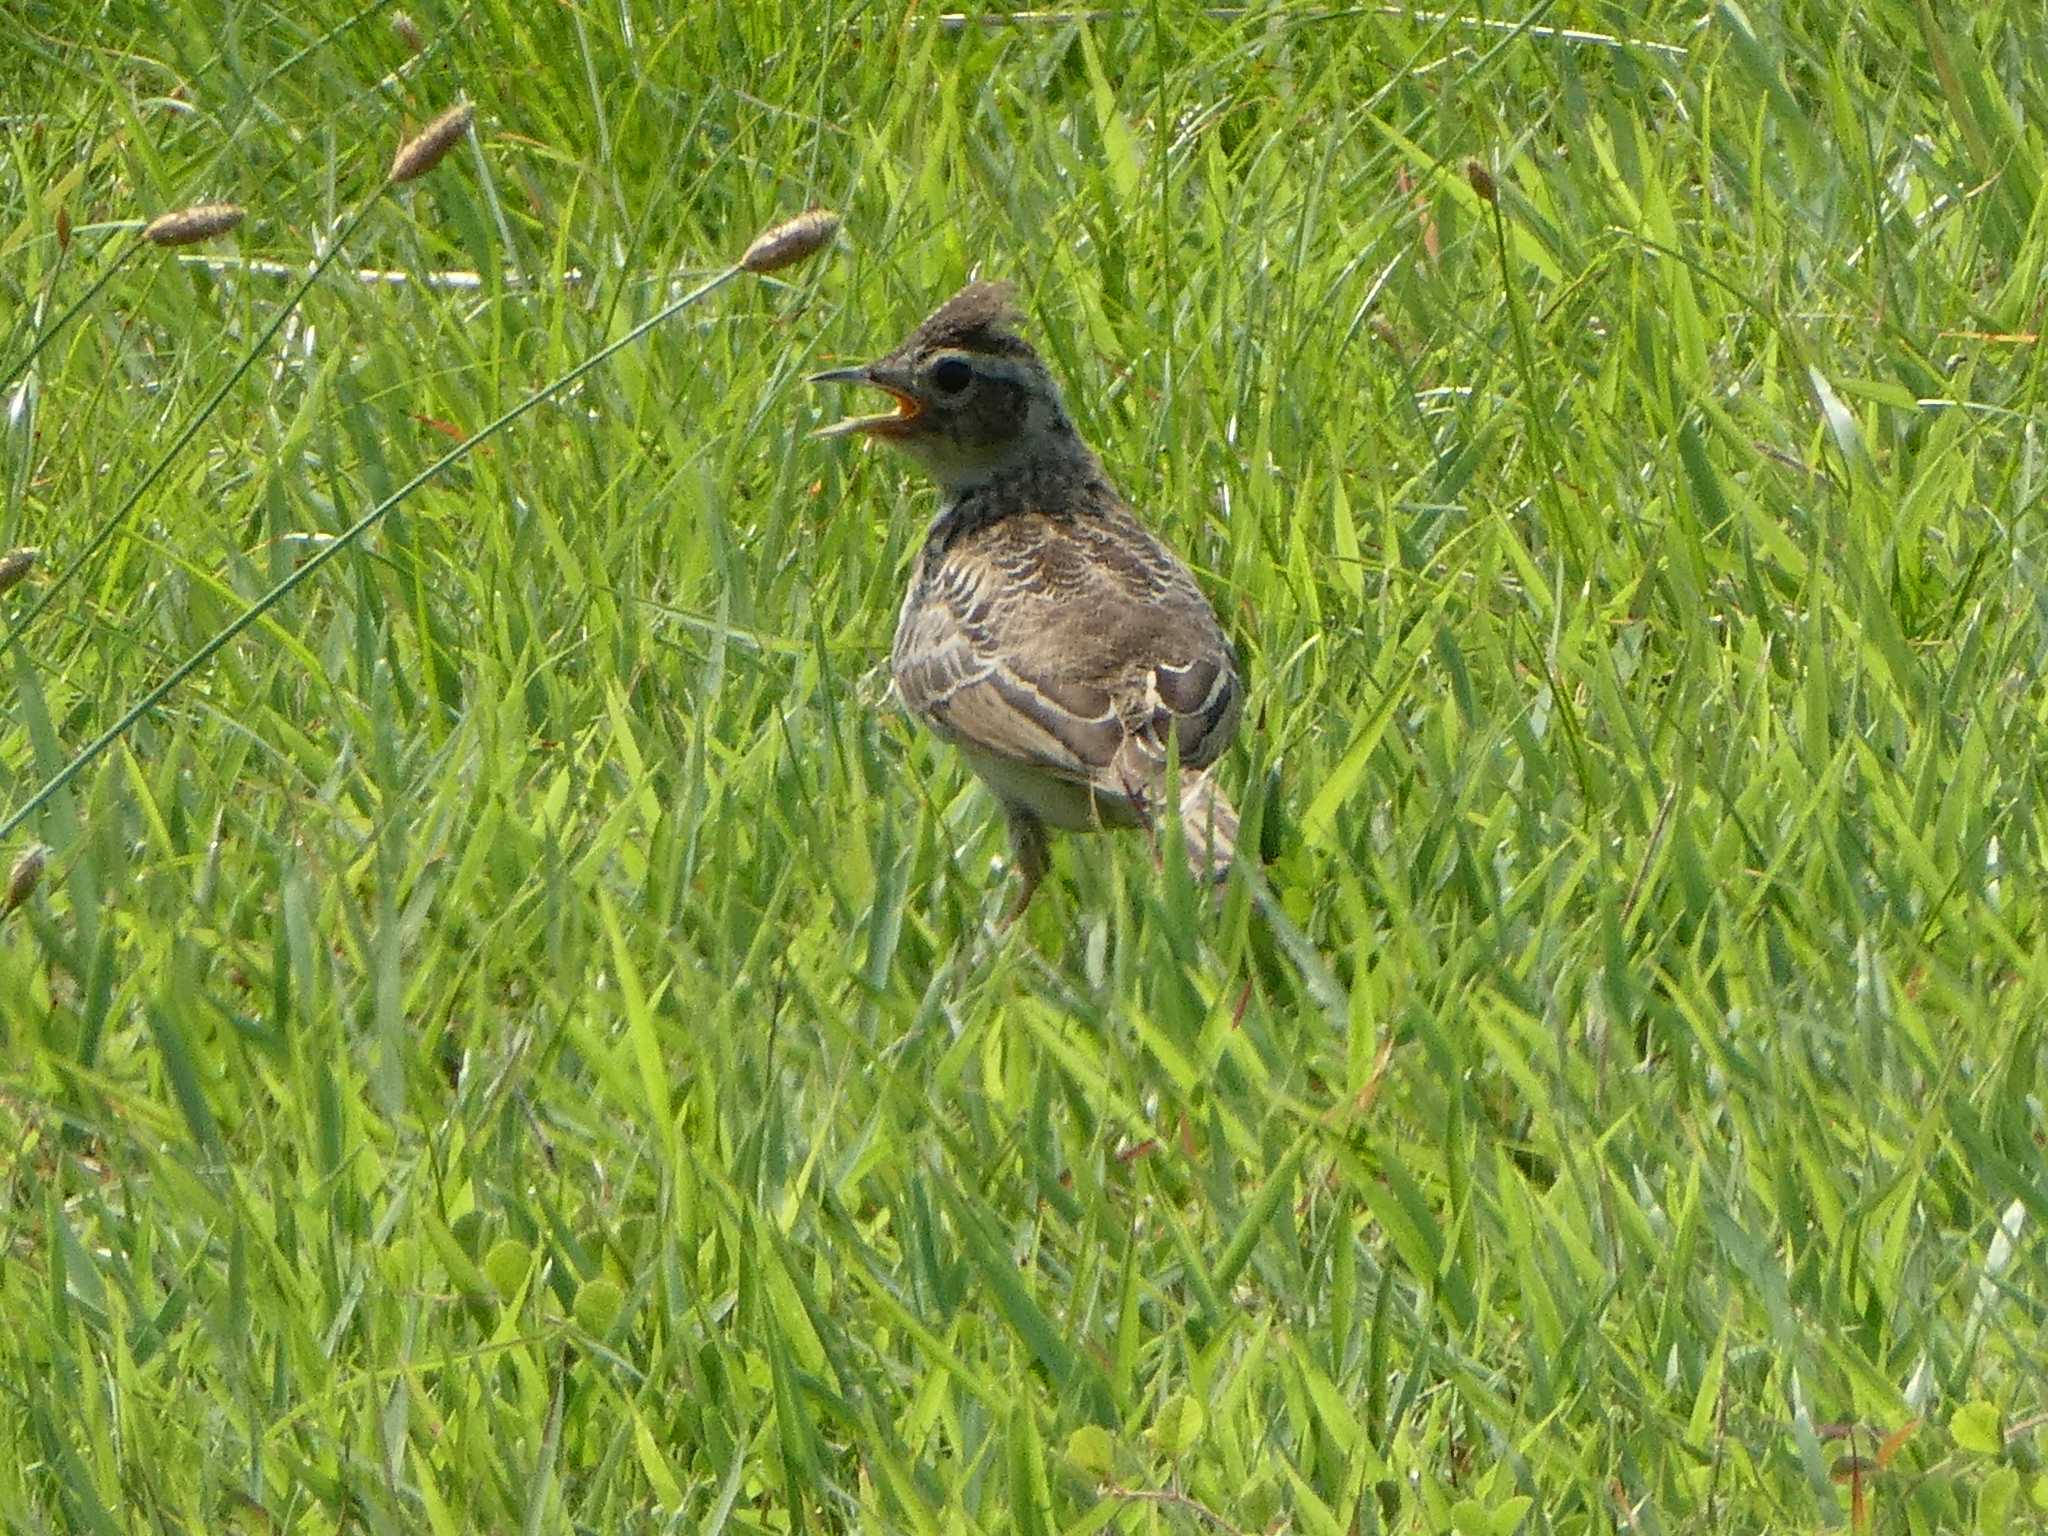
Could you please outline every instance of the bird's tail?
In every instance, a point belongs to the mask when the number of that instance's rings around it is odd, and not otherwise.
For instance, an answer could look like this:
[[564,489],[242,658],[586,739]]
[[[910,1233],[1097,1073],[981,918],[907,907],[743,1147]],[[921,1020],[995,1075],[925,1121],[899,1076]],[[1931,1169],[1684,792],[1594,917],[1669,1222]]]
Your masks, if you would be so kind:
[[1190,868],[1196,882],[1220,882],[1227,877],[1235,857],[1239,820],[1236,810],[1213,776],[1213,771],[1182,770],[1179,805],[1183,837]]

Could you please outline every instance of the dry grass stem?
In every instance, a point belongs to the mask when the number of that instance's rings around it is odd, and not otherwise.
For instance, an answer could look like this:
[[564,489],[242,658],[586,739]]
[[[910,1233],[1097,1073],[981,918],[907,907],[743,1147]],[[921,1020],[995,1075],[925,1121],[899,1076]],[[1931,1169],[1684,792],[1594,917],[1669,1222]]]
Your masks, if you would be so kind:
[[750,244],[740,262],[742,269],[758,275],[772,273],[806,260],[829,243],[841,224],[840,216],[827,209],[813,208],[765,230]]
[[4,894],[0,896],[0,915],[10,913],[23,904],[33,892],[45,867],[48,850],[41,845],[34,845],[24,851],[15,861],[10,871]]
[[231,231],[243,222],[246,210],[239,205],[228,203],[214,203],[190,206],[161,215],[143,228],[142,238],[160,247],[175,247],[195,244]]
[[27,577],[40,559],[40,550],[33,547],[20,547],[0,556],[0,596],[10,591]]
[[440,162],[469,129],[474,116],[474,105],[462,104],[443,113],[400,147],[394,159],[389,177],[391,184],[402,184],[424,176]]

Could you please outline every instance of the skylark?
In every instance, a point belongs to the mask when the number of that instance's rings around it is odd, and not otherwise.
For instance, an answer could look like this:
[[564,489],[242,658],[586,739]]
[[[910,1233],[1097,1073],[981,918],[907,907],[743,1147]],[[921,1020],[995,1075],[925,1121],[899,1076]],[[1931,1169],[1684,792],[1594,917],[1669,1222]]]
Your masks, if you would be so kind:
[[1238,817],[1209,771],[1237,730],[1244,691],[1235,651],[1184,563],[1138,521],[1072,423],[1054,378],[1018,331],[1019,313],[1009,284],[976,283],[963,288],[877,363],[816,374],[813,381],[872,384],[894,398],[894,411],[840,421],[819,435],[866,434],[909,453],[937,481],[942,495],[903,601],[892,656],[895,683],[909,710],[960,751],[1004,807],[1021,884],[1010,916],[1021,914],[1049,867],[1048,831],[1151,826],[1166,791],[1170,740],[1177,743],[1178,801],[1188,857],[1198,880],[1220,879],[1233,859]]

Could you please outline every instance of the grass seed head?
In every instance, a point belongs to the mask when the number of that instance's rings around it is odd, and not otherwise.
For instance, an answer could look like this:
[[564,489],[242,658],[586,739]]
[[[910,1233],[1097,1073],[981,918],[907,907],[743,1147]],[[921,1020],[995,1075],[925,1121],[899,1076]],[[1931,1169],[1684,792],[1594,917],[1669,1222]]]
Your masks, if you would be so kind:
[[390,25],[393,32],[412,53],[417,54],[423,51],[425,45],[423,35],[416,21],[406,11],[397,11],[390,17]]
[[842,223],[838,214],[824,208],[813,208],[764,230],[750,245],[739,262],[743,269],[753,274],[768,274],[804,261],[828,244]]
[[141,237],[160,247],[178,247],[197,243],[234,230],[245,218],[245,209],[239,205],[228,203],[210,203],[191,206],[163,214],[144,227]]
[[391,184],[400,184],[417,179],[432,170],[467,132],[474,117],[474,105],[464,104],[444,112],[413,137],[402,144],[394,159],[389,176]]
[[1497,202],[1497,187],[1494,177],[1477,158],[1467,160],[1465,168],[1467,180],[1477,195],[1490,206]]
[[33,547],[20,547],[0,556],[0,595],[4,595],[26,578],[40,559],[40,550]]
[[46,863],[47,851],[42,845],[33,845],[24,851],[15,861],[10,871],[4,894],[0,896],[0,916],[11,912],[26,902],[38,883]]

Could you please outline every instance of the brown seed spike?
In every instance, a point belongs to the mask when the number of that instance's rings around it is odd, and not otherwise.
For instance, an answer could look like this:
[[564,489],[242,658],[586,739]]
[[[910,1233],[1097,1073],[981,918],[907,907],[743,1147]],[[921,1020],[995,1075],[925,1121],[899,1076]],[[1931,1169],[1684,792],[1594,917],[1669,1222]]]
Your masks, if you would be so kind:
[[388,180],[393,184],[400,184],[417,179],[432,170],[467,132],[474,117],[474,105],[462,104],[443,113],[400,147],[394,159]]
[[23,904],[33,892],[45,867],[47,850],[40,845],[34,845],[24,851],[17,859],[11,869],[4,893],[0,895],[0,915],[10,913]]
[[824,208],[812,208],[764,231],[753,241],[741,258],[740,265],[745,271],[759,275],[775,272],[806,260],[829,243],[841,224],[839,215]]
[[33,547],[21,547],[0,555],[0,595],[3,595],[25,579],[40,559],[40,550]]
[[423,51],[425,44],[424,37],[417,23],[406,11],[396,11],[390,17],[390,25],[395,35],[414,55]]
[[1468,182],[1479,197],[1491,206],[1497,202],[1497,187],[1493,176],[1479,160],[1475,158],[1467,161],[1465,169]]
[[142,238],[160,247],[176,247],[198,243],[233,230],[244,220],[245,210],[239,205],[228,203],[191,205],[162,215],[143,227]]

